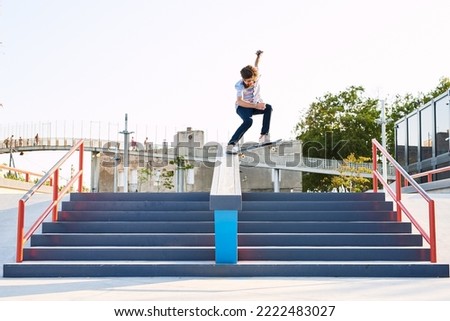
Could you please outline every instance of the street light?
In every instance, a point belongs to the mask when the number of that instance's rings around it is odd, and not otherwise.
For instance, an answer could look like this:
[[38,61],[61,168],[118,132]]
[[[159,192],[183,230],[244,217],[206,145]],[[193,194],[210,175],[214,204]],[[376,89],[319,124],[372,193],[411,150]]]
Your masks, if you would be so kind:
[[[10,155],[9,160],[9,166],[10,168],[13,167],[15,168],[15,164],[13,156],[13,141],[14,135],[11,135],[9,139],[9,153]],[[10,169],[8,175],[11,176],[11,171]],[[17,172],[15,172],[15,175],[17,179]]]
[[128,157],[129,149],[129,135],[135,132],[128,132],[127,128],[128,118],[127,114],[125,114],[125,128],[122,132],[118,132],[124,135],[124,192],[128,192],[128,180],[129,160],[129,155]]
[[[377,121],[378,124],[381,124],[382,134],[381,132],[382,140],[382,145],[385,150],[386,148],[386,125],[385,106],[385,102],[384,100],[380,100],[381,106],[381,117]],[[387,183],[387,162],[386,157],[383,153],[382,156],[382,172],[383,178]]]

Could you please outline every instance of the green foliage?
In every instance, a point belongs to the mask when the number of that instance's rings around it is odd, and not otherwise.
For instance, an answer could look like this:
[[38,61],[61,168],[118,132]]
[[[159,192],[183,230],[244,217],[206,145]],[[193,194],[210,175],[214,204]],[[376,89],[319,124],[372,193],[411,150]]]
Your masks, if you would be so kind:
[[303,142],[303,156],[308,157],[314,157],[341,160],[351,153],[360,156],[370,155],[371,148],[370,139],[375,138],[379,139],[381,135],[381,129],[376,121],[380,116],[380,112],[377,107],[379,100],[364,97],[364,87],[354,87],[352,86],[345,91],[335,94],[328,93],[317,101],[312,103],[304,119],[295,128],[297,138]]
[[[336,94],[328,93],[311,104],[307,112],[295,127],[296,138],[302,141],[303,149],[303,156],[307,157],[342,160],[351,155],[357,159],[361,157],[371,157],[371,141],[374,137],[381,142],[381,126],[379,121],[381,112],[379,106],[379,100],[365,96],[363,87],[352,86]],[[387,148],[390,154],[394,154],[395,147],[394,134],[394,123],[419,107],[450,89],[450,78],[442,77],[435,89],[426,94],[421,93],[417,95],[407,94],[403,96],[397,95],[392,103],[386,104],[386,128]],[[317,191],[324,192],[333,190],[332,178],[328,175],[312,173],[304,173],[303,178],[303,191]]]
[[[334,94],[328,93],[317,101],[312,103],[304,119],[295,128],[297,139],[302,141],[304,157],[308,157],[341,160],[351,154],[358,156],[367,156],[371,154],[371,138],[381,139],[381,126],[376,122],[380,117],[380,111],[378,107],[378,100],[370,98],[364,96],[364,88],[352,86],[345,91]],[[331,178],[321,174],[310,173],[303,176],[303,191],[328,191],[332,190]]]
[[178,169],[185,169],[185,170],[194,168],[194,166],[187,161],[183,156],[178,156],[173,160],[169,162],[169,163],[173,165],[176,165]]
[[25,181],[25,179],[22,175],[17,173],[13,171],[9,171],[4,174],[4,178],[9,179],[21,181]]
[[302,191],[305,192],[331,192],[333,188],[332,189],[331,182],[332,176],[323,174],[305,172],[302,177]]
[[174,188],[173,177],[174,179],[174,171],[168,171],[166,168],[162,169],[161,176],[163,179],[163,185],[166,189],[170,189]]
[[140,190],[143,184],[149,181],[152,175],[152,169],[149,167],[143,167],[138,170],[138,186],[139,190]]
[[347,158],[344,159],[342,164],[339,168],[340,176],[333,176],[331,180],[331,184],[332,188],[339,192],[341,191],[348,192],[365,192],[371,188],[371,179],[366,178],[361,176],[361,174],[366,173],[371,173],[371,169],[363,166],[358,166],[370,161],[370,158],[366,157],[360,157],[356,158],[354,154],[350,154]]
[[439,81],[439,82],[436,88],[423,96],[422,99],[423,104],[424,104],[437,97],[450,89],[450,78],[446,77],[442,77]]

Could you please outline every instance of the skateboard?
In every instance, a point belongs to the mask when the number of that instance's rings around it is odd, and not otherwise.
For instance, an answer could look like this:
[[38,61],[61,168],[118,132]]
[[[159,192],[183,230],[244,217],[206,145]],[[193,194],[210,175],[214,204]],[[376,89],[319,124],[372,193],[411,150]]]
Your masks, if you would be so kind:
[[227,154],[238,154],[241,158],[245,157],[243,153],[247,151],[265,147],[273,146],[273,147],[281,143],[282,139],[278,139],[278,140],[262,143],[258,143],[247,145],[245,145],[239,149],[239,151],[232,153],[234,152],[231,152],[227,151]]

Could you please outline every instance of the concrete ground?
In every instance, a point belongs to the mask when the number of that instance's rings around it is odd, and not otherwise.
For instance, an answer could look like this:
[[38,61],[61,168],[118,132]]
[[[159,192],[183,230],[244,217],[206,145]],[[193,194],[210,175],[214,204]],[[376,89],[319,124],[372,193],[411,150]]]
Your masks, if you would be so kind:
[[[431,278],[198,278],[140,277],[132,278],[6,278],[0,276],[0,301],[208,301],[414,301],[450,301],[450,278],[435,279]],[[17,202],[23,194],[0,194],[0,264],[15,261],[16,226],[17,222]],[[450,194],[433,194],[436,204],[436,211],[438,250],[438,263],[450,263],[450,200]],[[34,195],[27,207],[26,217],[34,218],[48,206],[49,195]],[[410,204],[421,220],[426,221],[426,204],[419,199],[417,195],[406,195],[403,200]]]

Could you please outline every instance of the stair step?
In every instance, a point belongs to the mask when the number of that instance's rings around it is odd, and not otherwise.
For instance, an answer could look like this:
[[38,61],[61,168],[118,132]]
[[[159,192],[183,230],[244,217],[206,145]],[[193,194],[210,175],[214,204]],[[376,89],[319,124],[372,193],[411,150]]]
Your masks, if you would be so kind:
[[358,210],[348,210],[340,211],[336,210],[320,211],[321,210],[313,211],[302,210],[290,211],[283,210],[271,211],[266,210],[254,211],[244,210],[238,213],[239,221],[396,221],[396,213],[392,211],[380,211]]
[[95,202],[98,201],[131,201],[135,202],[148,201],[162,201],[166,202],[171,201],[184,201],[182,202],[191,201],[200,201],[209,202],[210,196],[208,192],[200,192],[178,193],[167,192],[155,193],[127,193],[123,192],[115,193],[105,193],[74,193],[70,195],[70,201],[82,201],[86,202],[91,201]]
[[[138,222],[134,221],[128,222],[121,221],[101,222],[92,221],[94,222],[44,222],[42,228],[43,233],[135,233],[214,233],[214,222],[210,221],[186,221],[166,222],[162,221],[154,222]],[[341,222],[302,222],[294,221],[270,222],[238,222],[238,231],[241,233],[335,233],[411,233],[411,224],[407,222]]]
[[209,210],[191,211],[181,211],[183,210],[175,211],[132,211],[128,210],[124,211],[105,211],[101,210],[97,211],[87,211],[60,211],[58,215],[58,220],[67,222],[72,221],[151,221],[214,221],[214,212]]
[[33,235],[31,239],[31,246],[65,246],[69,247],[88,246],[113,246],[117,247],[138,246],[214,246],[215,241],[215,237],[214,233],[148,233],[143,234],[139,233],[132,234],[128,233],[100,234],[84,234],[54,233],[50,234],[41,234]]
[[[385,201],[385,195],[382,193],[283,193],[261,192],[253,193],[242,193],[243,201],[324,201],[328,202],[333,201]],[[105,193],[74,193],[70,195],[70,201],[156,201],[209,201],[210,195],[206,192],[173,193],[169,192],[157,193]]]
[[[61,209],[66,211],[71,210],[93,210],[111,211],[120,210],[136,211],[151,210],[156,211],[161,210],[166,211],[181,210],[196,211],[200,210],[209,211],[209,201],[172,201],[168,202],[162,201],[143,201],[139,202],[133,201],[71,201],[71,202],[62,202]],[[392,203],[388,202],[373,201],[361,202],[348,201],[336,202],[310,201],[306,202],[298,201],[252,201],[242,203],[242,210],[248,210],[257,211],[261,210],[265,211],[270,210],[274,211],[283,210],[321,211],[328,210],[348,211],[357,210],[367,210],[392,211],[393,207]]]
[[305,202],[316,201],[332,202],[351,201],[357,202],[358,201],[378,201],[385,202],[385,195],[382,193],[283,193],[261,192],[256,193],[242,193],[242,201],[268,201],[266,200],[274,201],[301,201]]
[[330,202],[320,201],[268,201],[244,201],[242,204],[242,210],[263,211],[271,210],[276,211],[292,210],[313,211],[320,211],[329,210],[342,211],[365,210],[371,210],[392,211],[394,205],[390,202],[374,201],[359,202],[351,201]]
[[[283,247],[273,246],[267,247],[247,246],[238,248],[238,261],[254,261],[258,260],[265,261],[387,261],[429,261],[429,249],[423,248],[412,248],[396,247],[385,248],[363,247]],[[215,260],[215,250],[213,246],[181,247],[156,246],[122,247],[112,247],[90,246],[88,247],[36,247],[24,249],[24,260],[96,260],[141,260],[180,261]]]
[[[170,233],[158,234],[154,233],[138,234],[120,234],[116,233],[112,234],[79,234],[59,233],[47,234],[41,234],[33,235],[31,239],[31,246],[128,246],[214,246],[215,242],[215,237],[214,233],[204,233],[198,234],[182,233]],[[422,246],[423,243],[421,235],[405,234],[322,234],[317,233],[313,234],[289,233],[267,233],[263,234],[253,233],[238,234],[238,242],[239,246]]]
[[402,263],[392,262],[387,263],[361,262],[319,262],[284,262],[280,263],[266,262],[240,262],[236,264],[216,264],[212,261],[180,262],[173,263],[163,262],[150,262],[146,261],[138,262],[84,262],[60,261],[56,262],[37,261],[31,262],[4,264],[4,277],[47,277],[51,278],[62,277],[408,277],[449,277],[449,266],[445,264],[438,264],[407,262]]
[[104,211],[107,210],[111,211],[120,210],[136,211],[151,210],[170,210],[205,211],[209,211],[209,201],[188,201],[190,202],[182,201],[139,201],[141,202],[133,201],[72,201],[70,202],[64,202],[60,205],[62,210],[100,210]]
[[[275,211],[240,211],[238,215],[240,221],[337,221],[396,221],[396,213],[392,211],[365,211],[361,210],[357,211]],[[149,211],[107,211],[100,210],[96,211],[59,211],[59,221],[175,221],[179,220],[182,221],[186,220],[193,221],[213,221],[214,217],[213,211]]]
[[259,260],[268,261],[358,261],[429,261],[430,255],[429,249],[423,248],[415,248],[393,247],[385,248],[363,247],[341,247],[337,248],[315,247],[248,247],[239,247],[239,260],[248,261],[255,261]]
[[363,221],[359,222],[319,222],[308,222],[285,221],[281,222],[238,222],[238,231],[241,233],[278,233],[282,232],[287,233],[411,233],[411,224],[407,222],[367,222]]
[[214,223],[211,221],[200,221],[196,222],[187,221],[165,222],[167,221],[157,222],[139,222],[133,221],[129,222],[123,221],[99,222],[92,221],[94,222],[44,222],[42,226],[42,232],[45,233],[214,233]]

